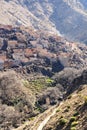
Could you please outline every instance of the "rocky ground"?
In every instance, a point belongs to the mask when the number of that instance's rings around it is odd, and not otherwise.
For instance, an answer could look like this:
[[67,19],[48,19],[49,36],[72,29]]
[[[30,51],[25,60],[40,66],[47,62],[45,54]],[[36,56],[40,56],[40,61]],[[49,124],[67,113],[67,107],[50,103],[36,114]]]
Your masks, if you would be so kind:
[[59,106],[57,110],[55,115],[54,115],[43,129],[44,130],[59,130],[57,129],[66,130],[86,130],[87,128],[87,115],[86,117],[87,113],[87,85],[83,85],[85,86],[80,86],[78,90],[77,90],[72,94],[68,96],[66,100],[61,103],[63,104]]

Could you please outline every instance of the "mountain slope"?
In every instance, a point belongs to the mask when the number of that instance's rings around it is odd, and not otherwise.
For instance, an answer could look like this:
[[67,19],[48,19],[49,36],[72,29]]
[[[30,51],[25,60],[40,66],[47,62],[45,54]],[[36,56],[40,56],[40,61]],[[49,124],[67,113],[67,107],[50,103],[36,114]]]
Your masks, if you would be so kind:
[[43,130],[80,130],[78,129],[82,130],[86,130],[87,128],[87,115],[86,117],[87,113],[87,85],[83,85],[85,86],[81,86],[79,89],[79,90],[76,91],[64,101],[63,101],[61,105],[60,104],[56,111],[56,113],[50,120],[47,124],[48,125],[44,127]]
[[70,95],[63,100],[59,105],[54,105],[56,106],[51,107],[47,110],[44,112],[40,114],[36,117],[33,118],[33,120],[25,122],[24,124],[19,127],[13,130],[24,130],[22,129],[29,130],[77,130],[81,129],[82,130],[86,130],[87,128],[87,115],[86,117],[87,113],[87,84],[84,85],[78,86],[78,89],[76,90]]
[[0,23],[7,24],[17,25],[32,26],[33,28],[42,30],[43,29],[45,31],[49,31],[52,33],[56,33],[58,34],[59,32],[66,37],[71,40],[79,41],[84,42],[86,43],[87,41],[86,34],[87,36],[87,18],[86,7],[87,9],[86,3],[87,3],[86,1],[78,0],[53,0],[55,1],[49,0],[40,1],[38,0],[19,0],[21,1],[16,0],[10,1],[12,0],[1,0],[0,3],[0,14],[1,20],[0,18]]
[[[25,0],[26,3],[23,3],[23,1],[20,1],[20,2],[16,0],[15,2],[14,0],[12,1],[1,0],[0,3],[0,14],[1,20],[0,18],[0,23],[3,24],[7,25],[7,24],[11,25],[15,26],[13,25],[18,25],[18,26],[22,25],[27,26],[38,29],[46,31],[46,30],[51,32],[58,33],[58,32],[55,28],[53,23],[49,21],[49,19],[45,17],[44,17],[43,10],[41,9],[39,9],[39,5],[37,5],[38,8],[36,8],[35,9],[35,10],[32,9],[34,12],[33,14],[32,11],[27,10],[29,9],[26,4],[30,5],[28,6],[31,8],[32,8],[32,4],[34,4],[35,3],[36,5],[36,3],[34,0],[34,3],[32,3],[32,1],[29,1],[27,4],[27,1]],[[34,14],[35,12],[39,12],[40,11],[40,15],[41,17],[41,13],[43,18],[40,18]],[[35,8],[36,6],[35,4]]]
[[[58,103],[63,100],[65,93],[65,92],[69,95],[77,89],[78,90],[80,85],[82,85],[87,84],[87,67],[86,69],[87,63],[87,47],[85,44],[81,44],[67,41],[66,39],[57,35],[48,34],[43,32],[33,31],[31,28],[22,26],[18,27],[7,26],[0,25],[0,72],[1,70],[0,77],[0,107],[1,105],[0,112],[0,129],[2,130],[7,129],[11,130],[14,128],[21,127],[25,127],[27,129],[26,130],[32,127],[36,130],[36,127],[40,128],[39,127],[39,123],[40,125],[42,118],[47,122],[49,118],[54,115],[50,111],[52,106],[53,109],[54,108],[56,104],[60,104]],[[49,108],[50,108],[50,109],[46,111],[46,113],[39,114]],[[45,120],[45,118],[46,114],[47,114],[48,118]],[[52,116],[48,116],[50,114]],[[7,72],[2,72],[5,71]]]

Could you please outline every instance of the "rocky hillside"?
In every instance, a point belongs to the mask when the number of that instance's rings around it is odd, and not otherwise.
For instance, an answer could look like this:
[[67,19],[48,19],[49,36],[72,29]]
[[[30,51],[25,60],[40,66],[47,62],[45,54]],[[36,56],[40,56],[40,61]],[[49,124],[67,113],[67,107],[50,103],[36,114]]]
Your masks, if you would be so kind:
[[[77,41],[87,43],[87,4],[86,0],[23,0],[0,0],[0,130],[42,130],[40,126],[42,125],[43,130],[86,130],[87,128],[87,71],[87,45],[76,42]],[[42,124],[45,122],[45,125]]]
[[[52,81],[50,78],[46,77],[42,77],[38,75],[38,78],[35,78],[35,80],[33,76],[33,79],[29,81],[26,77],[19,74],[12,70],[9,70],[5,72],[0,72],[0,130],[11,130],[15,128],[17,128],[25,123],[26,121],[29,122],[35,117],[37,117],[37,115],[43,112],[48,108],[53,105],[57,103],[58,102],[54,102],[59,100],[60,96],[62,96],[62,94],[57,87],[53,87],[51,83]],[[44,95],[45,99],[44,100],[42,95],[41,97],[41,93],[43,94],[44,91]],[[48,96],[50,96],[49,99],[48,98]],[[52,99],[54,96],[54,100]],[[43,105],[43,101],[45,102]],[[47,99],[48,101],[46,102]]]
[[[46,32],[42,31],[36,31],[28,27],[21,26],[19,27],[13,27],[9,25],[0,25],[0,81],[0,129],[2,130],[6,129],[7,130],[11,130],[14,128],[18,128],[24,124],[24,126],[27,130],[31,126],[33,127],[34,123],[31,123],[34,121],[36,124],[37,120],[37,116],[39,124],[43,118],[41,117],[45,117],[43,112],[49,108],[55,105],[57,105],[64,99],[71,94],[77,89],[77,91],[82,84],[82,86],[86,84],[87,84],[87,50],[87,46],[83,44],[76,43],[67,41],[67,40],[62,37],[57,35],[47,34]],[[39,113],[42,113],[42,115],[39,119]],[[26,125],[26,122],[28,122],[28,125]],[[35,126],[34,130],[37,128]],[[55,124],[54,120],[53,123]],[[85,90],[86,92],[86,87]]]
[[85,0],[53,0],[55,1],[49,0],[32,0],[19,0],[1,0],[0,3],[0,23],[3,24],[8,25],[6,24],[16,25],[20,25],[29,26],[35,29],[37,29],[47,31],[52,33],[59,34],[59,32],[64,36],[71,40],[78,41],[82,42],[87,43],[87,37],[86,39],[87,31],[87,15],[86,11],[87,7],[87,1]]
[[82,130],[86,130],[87,128],[87,115],[86,117],[87,113],[87,85],[83,85],[85,86],[79,86],[81,87],[72,94],[64,101],[62,103],[57,109],[56,113],[50,120],[47,125],[47,126],[44,127],[43,130],[80,130],[78,129]]
[[[86,70],[82,72],[80,71],[76,74],[75,70],[72,75],[72,71],[68,70],[68,75],[63,71],[64,72],[60,72],[64,75],[62,79],[60,75],[61,74],[57,74],[61,80],[62,82],[57,81],[57,83],[55,87],[51,87],[51,91],[46,92],[46,87],[44,93],[44,94],[41,98],[39,95],[38,105],[40,105],[40,103],[45,105],[46,103],[48,104],[50,103],[51,105],[48,110],[44,111],[46,112],[40,113],[39,115],[32,117],[34,118],[29,118],[29,121],[24,121],[23,124],[21,123],[18,128],[12,129],[15,130],[43,130],[55,130],[59,129],[64,130],[77,130],[81,129],[82,130],[86,130],[87,128],[87,116],[86,118],[87,112],[87,76],[87,68]],[[59,90],[59,87],[63,95],[63,98],[60,94],[59,98],[57,97],[59,94],[59,92],[57,91],[57,87]],[[66,90],[64,93],[63,86],[64,88],[63,84],[65,81],[69,84],[65,84],[66,88],[64,89]],[[68,92],[67,86],[72,89],[71,93]],[[73,77],[72,82],[70,82],[70,78]],[[60,104],[55,102],[58,100],[59,100]],[[57,94],[57,95],[54,94],[58,93]],[[65,76],[66,74],[67,76]],[[60,83],[60,87],[59,85]],[[71,85],[72,87],[70,87]],[[54,90],[52,90],[53,88]],[[55,92],[53,91],[55,90]],[[65,77],[65,80],[64,78]],[[74,82],[75,81],[77,82]],[[73,83],[73,86],[72,85]],[[52,102],[49,102],[50,101]]]
[[[46,17],[45,13],[43,9],[45,7],[42,7],[38,1],[34,0],[33,1],[31,0],[27,1],[29,0],[12,0],[14,1],[8,0],[1,0],[0,3],[0,18],[1,16],[0,23],[2,24],[9,25],[13,25],[13,26],[17,25],[18,26],[22,25],[32,27],[32,28],[46,31],[49,31],[53,33],[58,33],[58,31],[56,29],[54,24],[50,21],[48,17]],[[52,11],[51,7],[48,4],[47,7],[45,9],[46,13],[48,10],[48,16],[49,16]]]

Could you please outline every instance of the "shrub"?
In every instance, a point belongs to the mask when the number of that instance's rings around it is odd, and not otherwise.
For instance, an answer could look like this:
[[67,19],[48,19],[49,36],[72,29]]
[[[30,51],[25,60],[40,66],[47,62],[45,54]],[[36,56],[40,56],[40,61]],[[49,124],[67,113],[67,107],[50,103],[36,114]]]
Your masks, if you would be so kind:
[[63,118],[61,118],[60,121],[60,125],[65,125],[67,123],[67,119]]
[[30,121],[34,120],[34,117],[30,117],[32,118],[29,118],[29,122]]
[[84,97],[85,105],[87,105],[87,96]]
[[70,95],[69,94],[68,99],[71,99],[72,95]]
[[57,111],[56,109],[56,112],[60,112],[59,108]]
[[74,116],[78,116],[79,114],[80,113],[76,111],[73,115]]
[[67,108],[63,111],[65,112],[69,112],[69,109]]
[[70,122],[72,122],[76,120],[76,116],[75,118],[74,116],[70,118]]
[[47,85],[52,85],[54,82],[54,80],[50,78],[47,78],[46,81]]
[[70,109],[70,106],[68,104],[67,109]]
[[69,130],[76,130],[76,127],[71,127],[71,129]]
[[76,100],[75,105],[78,105],[78,102]]
[[60,119],[64,117],[62,116],[61,116]]
[[73,122],[72,122],[71,126],[73,127],[79,124],[77,123],[79,122],[75,121]]

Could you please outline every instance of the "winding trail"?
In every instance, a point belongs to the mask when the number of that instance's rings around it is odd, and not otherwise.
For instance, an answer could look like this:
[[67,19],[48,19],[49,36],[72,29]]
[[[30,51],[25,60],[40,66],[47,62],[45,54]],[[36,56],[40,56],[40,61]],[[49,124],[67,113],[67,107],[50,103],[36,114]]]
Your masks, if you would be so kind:
[[58,107],[57,105],[48,109],[48,110],[36,117],[35,118],[32,122],[27,121],[22,125],[19,127],[15,129],[12,130],[43,130],[43,129],[51,118],[52,117],[57,113],[55,112],[59,109],[57,108],[63,104],[63,103],[62,101],[59,105]]
[[38,130],[43,130],[44,127],[50,119],[50,118],[56,114],[56,112],[57,108],[55,108],[52,113],[52,114],[45,118],[41,123],[37,129]]
[[[58,106],[57,106],[49,112],[51,112],[51,114],[49,115],[42,121],[37,129],[38,130],[43,130],[43,129],[51,118],[52,117],[55,115],[57,110],[58,110]],[[60,106],[64,103],[62,102],[58,105]]]

